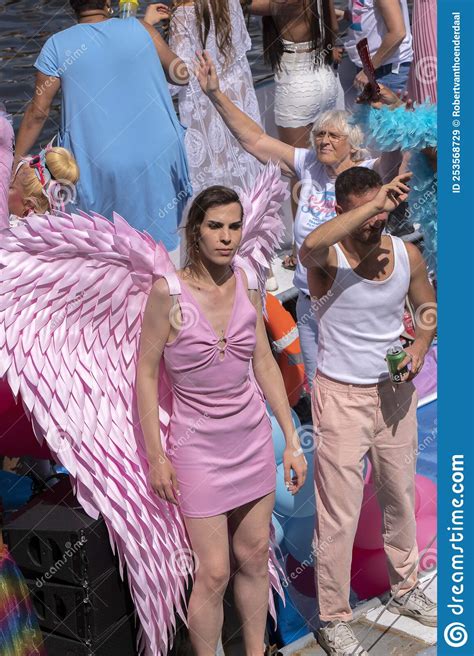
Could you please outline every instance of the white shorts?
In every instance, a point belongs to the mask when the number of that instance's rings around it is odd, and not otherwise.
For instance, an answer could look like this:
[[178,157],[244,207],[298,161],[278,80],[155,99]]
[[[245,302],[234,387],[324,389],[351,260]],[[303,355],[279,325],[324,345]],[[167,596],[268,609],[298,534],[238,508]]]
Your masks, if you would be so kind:
[[[277,71],[275,75],[275,122],[278,127],[302,127],[313,123],[319,115],[327,110],[335,109],[338,96],[338,88],[337,77],[331,67],[325,65],[313,67],[315,52],[283,52],[281,62],[281,71]],[[297,43],[299,49],[307,49],[311,48],[311,42]],[[295,47],[293,43],[283,40],[284,47]]]

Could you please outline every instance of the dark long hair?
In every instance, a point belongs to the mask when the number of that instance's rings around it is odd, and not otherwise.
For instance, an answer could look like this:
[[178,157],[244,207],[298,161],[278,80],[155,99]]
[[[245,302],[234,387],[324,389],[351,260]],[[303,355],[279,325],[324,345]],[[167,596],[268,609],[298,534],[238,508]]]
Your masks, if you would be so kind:
[[[316,66],[324,64],[330,65],[332,61],[332,48],[334,44],[334,37],[331,26],[331,22],[330,5],[329,0],[309,0],[308,6],[310,14],[309,21],[311,33],[311,39],[315,54],[314,65]],[[262,20],[263,36],[264,62],[271,66],[273,71],[281,70],[281,60],[283,52],[283,44],[281,38],[280,32],[274,19],[272,16],[264,16]],[[318,8],[319,3],[323,11],[321,17]]]
[[[233,54],[232,35],[232,28],[228,0],[194,0],[195,17],[202,49],[206,49],[207,41],[211,27],[211,18],[214,22],[214,29],[217,47],[224,57],[226,66],[230,62]],[[177,7],[181,4],[180,0],[174,0],[174,6]]]
[[207,210],[213,207],[238,203],[243,215],[243,208],[238,195],[235,191],[227,187],[220,185],[214,185],[200,192],[196,197],[190,207],[185,228],[186,252],[185,267],[189,268],[193,274],[197,273],[201,267],[201,260],[199,252],[200,229],[206,214]]

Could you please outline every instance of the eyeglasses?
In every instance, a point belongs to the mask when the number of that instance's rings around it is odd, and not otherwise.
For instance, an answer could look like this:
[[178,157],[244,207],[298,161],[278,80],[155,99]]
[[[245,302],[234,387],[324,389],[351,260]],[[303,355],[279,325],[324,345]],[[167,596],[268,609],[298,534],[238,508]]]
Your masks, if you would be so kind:
[[343,135],[328,131],[324,131],[322,130],[315,133],[315,139],[316,141],[320,141],[324,139],[325,135],[327,135],[328,139],[332,142],[336,143],[347,137],[347,135]]

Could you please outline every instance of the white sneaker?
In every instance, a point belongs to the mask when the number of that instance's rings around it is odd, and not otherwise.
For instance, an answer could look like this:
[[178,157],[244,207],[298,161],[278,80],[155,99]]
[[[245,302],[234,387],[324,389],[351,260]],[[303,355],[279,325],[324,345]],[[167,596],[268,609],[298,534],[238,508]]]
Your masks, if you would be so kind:
[[266,285],[265,283],[266,290],[271,292],[276,291],[279,287],[278,283],[275,276],[271,276],[266,279]]
[[416,620],[427,626],[437,627],[437,604],[427,597],[427,596],[419,586],[399,597],[393,599],[387,608],[390,612],[406,616]]
[[319,644],[329,656],[369,656],[360,644],[355,635],[351,627],[347,622],[339,621],[334,621],[319,629],[316,637]]

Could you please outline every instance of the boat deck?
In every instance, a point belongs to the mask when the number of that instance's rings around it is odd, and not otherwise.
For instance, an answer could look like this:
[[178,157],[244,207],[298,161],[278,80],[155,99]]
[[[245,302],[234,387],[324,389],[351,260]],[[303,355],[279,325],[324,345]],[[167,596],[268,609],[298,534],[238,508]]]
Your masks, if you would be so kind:
[[[387,599],[377,597],[357,607],[354,613],[355,618],[352,625],[356,635],[370,656],[435,656],[436,652],[437,629],[425,626],[409,618],[397,615],[387,611],[382,612],[383,606]],[[326,653],[317,643],[313,635],[310,634],[283,648],[278,652],[284,656],[322,656]],[[421,579],[421,585],[429,597],[436,600],[437,596],[436,573],[434,572]]]

